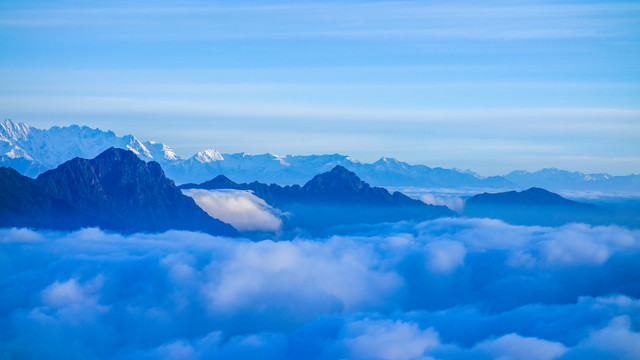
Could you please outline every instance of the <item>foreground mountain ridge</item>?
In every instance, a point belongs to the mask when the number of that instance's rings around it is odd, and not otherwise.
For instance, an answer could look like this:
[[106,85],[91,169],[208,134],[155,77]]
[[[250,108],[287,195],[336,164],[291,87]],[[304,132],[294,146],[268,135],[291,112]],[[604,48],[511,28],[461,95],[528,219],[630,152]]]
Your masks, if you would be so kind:
[[142,142],[132,135],[119,136],[111,131],[104,131],[83,126],[54,127],[44,130],[7,120],[0,122],[0,166],[12,167],[22,174],[33,177],[66,161],[76,157],[93,158],[110,147],[129,149],[144,161],[157,161],[169,177],[178,183],[203,182],[219,174],[223,174],[240,182],[259,180],[266,183],[291,184],[303,183],[316,174],[328,171],[339,165],[354,172],[365,181],[375,186],[406,186],[440,188],[465,188],[524,189],[536,186],[556,191],[560,190],[623,191],[638,191],[640,187],[640,175],[614,176],[607,174],[587,174],[550,168],[535,172],[515,171],[503,176],[482,177],[472,172],[453,169],[433,168],[423,165],[413,165],[390,158],[384,157],[373,163],[361,163],[348,156],[339,154],[302,156],[290,155],[280,156],[271,154],[251,155],[244,153],[222,154],[212,149],[204,150],[187,159],[180,158],[168,145],[152,141]]
[[143,162],[132,151],[116,148],[109,148],[93,159],[75,158],[41,174],[35,179],[23,176],[8,168],[0,168],[0,184],[4,185],[0,192],[0,213],[5,214],[0,221],[0,227],[13,226],[68,230],[86,227],[94,227],[126,233],[141,232],[161,232],[173,229],[205,232],[216,235],[233,236],[239,234],[231,226],[209,216],[189,197],[182,194],[173,181],[166,177],[160,165],[155,161]]

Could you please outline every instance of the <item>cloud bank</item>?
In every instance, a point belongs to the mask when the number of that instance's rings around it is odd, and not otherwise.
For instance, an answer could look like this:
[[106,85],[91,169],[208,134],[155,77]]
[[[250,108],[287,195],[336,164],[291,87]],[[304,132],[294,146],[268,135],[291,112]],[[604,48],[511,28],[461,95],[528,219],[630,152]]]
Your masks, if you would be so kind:
[[282,221],[278,216],[278,211],[270,206],[263,200],[257,197],[248,191],[234,190],[214,190],[191,189],[187,190],[182,190],[183,193],[193,198],[197,204],[211,216],[221,220],[230,224],[240,231],[279,231],[282,225]]
[[464,201],[462,198],[451,196],[439,196],[432,194],[425,194],[420,196],[420,200],[427,204],[436,205],[440,205],[445,206],[454,211],[461,213],[464,209]]
[[25,229],[0,229],[0,357],[12,358],[119,359],[239,359],[250,358],[277,359],[470,359],[626,359],[639,357],[637,344],[640,339],[640,231],[616,227],[595,227],[573,223],[558,228],[511,226],[499,221],[479,219],[440,219],[422,223],[400,223],[351,228],[350,234],[314,239],[299,237],[287,242],[237,240],[179,231],[124,236],[87,228],[73,233],[35,232]]

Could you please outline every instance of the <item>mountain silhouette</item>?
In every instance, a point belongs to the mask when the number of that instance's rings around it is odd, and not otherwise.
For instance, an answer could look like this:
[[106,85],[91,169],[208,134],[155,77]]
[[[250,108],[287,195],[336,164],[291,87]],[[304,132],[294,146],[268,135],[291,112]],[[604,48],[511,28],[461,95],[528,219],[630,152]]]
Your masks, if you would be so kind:
[[[209,216],[189,197],[182,194],[171,179],[166,178],[159,164],[153,161],[147,163],[141,160],[131,151],[111,147],[93,159],[74,158],[53,169],[42,174],[35,180],[25,177],[18,178],[14,172],[5,170],[0,174],[2,183],[12,184],[12,189],[4,191],[0,204],[0,209],[16,214],[15,224],[3,224],[7,226],[24,226],[63,229],[96,226],[104,229],[127,233],[138,232],[160,232],[172,229],[201,231],[217,235],[238,235],[233,227]],[[17,201],[21,211],[12,211],[12,203]],[[40,219],[52,219],[41,224]],[[61,208],[61,215],[56,215]]]
[[34,179],[22,175],[12,168],[0,167],[0,227],[24,227],[47,228],[70,228],[72,223],[77,222],[77,217],[71,206],[62,200],[54,197],[49,194],[36,183]]
[[294,216],[285,220],[289,225],[315,228],[336,225],[358,223],[392,222],[406,220],[423,220],[447,216],[455,216],[454,212],[443,206],[429,205],[398,192],[391,193],[383,188],[371,186],[359,178],[356,174],[341,166],[335,166],[332,170],[315,176],[303,186],[295,185],[280,186],[276,184],[269,185],[257,182],[238,184],[222,175],[201,184],[185,184],[180,186],[181,190],[194,188],[211,190],[224,189],[249,190],[268,204]]
[[498,193],[485,193],[476,195],[466,200],[464,215],[476,217],[487,217],[501,219],[514,224],[531,225],[543,225],[554,226],[572,222],[582,222],[598,224],[607,222],[608,216],[601,208],[595,205],[577,202],[565,198],[557,194],[541,188],[533,187],[520,192],[513,191]]

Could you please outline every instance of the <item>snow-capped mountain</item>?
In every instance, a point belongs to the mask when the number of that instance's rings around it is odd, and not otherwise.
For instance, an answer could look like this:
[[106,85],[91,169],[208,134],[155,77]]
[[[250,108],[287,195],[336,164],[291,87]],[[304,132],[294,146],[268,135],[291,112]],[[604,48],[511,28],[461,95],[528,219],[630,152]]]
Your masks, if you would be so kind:
[[615,176],[605,173],[591,174],[587,174],[580,172],[572,172],[555,168],[548,168],[534,172],[518,171],[514,171],[504,176],[507,179],[524,187],[531,187],[535,186],[540,187],[556,189],[589,190],[596,188],[603,191],[610,191],[633,190],[640,191],[640,176],[636,175],[622,176]]
[[640,175],[616,176],[605,174],[585,174],[555,169],[544,169],[534,173],[515,171],[505,176],[482,177],[472,172],[453,169],[433,168],[423,165],[413,165],[391,158],[384,157],[373,163],[363,163],[345,155],[336,154],[303,156],[266,154],[252,155],[244,153],[222,154],[213,149],[206,149],[185,160],[179,156],[167,145],[152,141],[142,142],[132,135],[119,136],[112,132],[81,126],[55,127],[45,130],[4,119],[0,124],[0,166],[12,167],[23,174],[33,177],[66,161],[76,157],[92,158],[111,147],[130,149],[144,161],[158,161],[168,177],[180,184],[190,182],[197,183],[209,180],[221,174],[239,182],[258,181],[283,185],[304,183],[317,174],[329,171],[338,165],[356,173],[361,179],[375,186],[450,188],[463,188],[523,189],[535,186],[557,191],[568,190],[623,191],[640,191]]
[[38,129],[22,123],[16,123],[10,120],[5,120],[0,123],[0,151],[2,151],[0,162],[3,166],[10,166],[23,174],[33,177],[48,169],[54,168],[62,163],[75,157],[92,158],[111,147],[123,148],[131,150],[143,160],[149,160],[153,158],[149,150],[138,140],[133,136],[129,135],[120,137],[111,131],[105,131],[74,125],[67,127],[59,127],[55,126],[47,130]]

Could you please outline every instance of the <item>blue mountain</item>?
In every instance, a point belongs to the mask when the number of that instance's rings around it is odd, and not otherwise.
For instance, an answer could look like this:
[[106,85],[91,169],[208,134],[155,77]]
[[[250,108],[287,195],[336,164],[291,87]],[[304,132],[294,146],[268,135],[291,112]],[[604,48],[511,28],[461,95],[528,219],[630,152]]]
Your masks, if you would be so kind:
[[329,171],[338,165],[356,173],[363,180],[372,185],[383,186],[433,188],[463,188],[524,189],[531,187],[541,187],[555,191],[570,190],[619,192],[623,195],[630,192],[636,193],[640,191],[640,175],[615,176],[608,174],[587,174],[555,169],[544,169],[536,172],[516,171],[504,176],[483,177],[470,171],[410,164],[391,158],[383,157],[372,163],[364,163],[345,155],[338,154],[310,155],[306,156],[263,154],[253,155],[245,153],[222,154],[213,149],[203,150],[188,158],[182,158],[167,145],[152,141],[140,141],[132,135],[117,136],[114,132],[74,125],[65,127],[55,126],[49,129],[40,129],[8,120],[0,121],[0,166],[12,167],[22,174],[34,177],[75,157],[92,158],[111,147],[131,150],[142,160],[159,162],[167,176],[178,183],[201,182],[211,179],[219,173],[240,182],[261,181],[265,183],[277,183],[282,185],[303,183],[318,173]]
[[258,182],[237,184],[221,174],[210,181],[199,184],[185,184],[180,186],[181,190],[194,188],[211,190],[224,189],[249,190],[272,206],[293,215],[285,220],[285,225],[291,227],[316,228],[345,224],[391,222],[406,220],[424,220],[457,215],[445,206],[428,205],[421,201],[413,199],[399,192],[391,193],[383,188],[371,186],[362,180],[353,172],[341,166],[335,166],[332,170],[315,176],[302,186],[298,185],[281,186],[276,184],[269,185]]
[[76,158],[66,162],[54,169],[44,172],[34,180],[20,175],[15,171],[4,168],[0,172],[0,184],[6,185],[0,191],[0,213],[14,215],[9,217],[3,217],[2,226],[20,226],[68,230],[83,227],[94,227],[126,233],[139,232],[160,232],[172,229],[200,231],[212,234],[233,236],[239,234],[233,227],[209,216],[189,197],[182,194],[173,181],[167,178],[157,161],[143,162],[132,152],[124,149],[110,148],[93,159]]
[[533,187],[527,190],[519,192],[515,191],[496,193],[488,193],[478,194],[466,200],[464,215],[474,217],[484,217],[501,219],[514,224],[529,225],[543,225],[554,226],[572,222],[582,222],[594,224],[608,223],[611,219],[609,215],[601,208],[595,205],[573,201],[543,189]]

